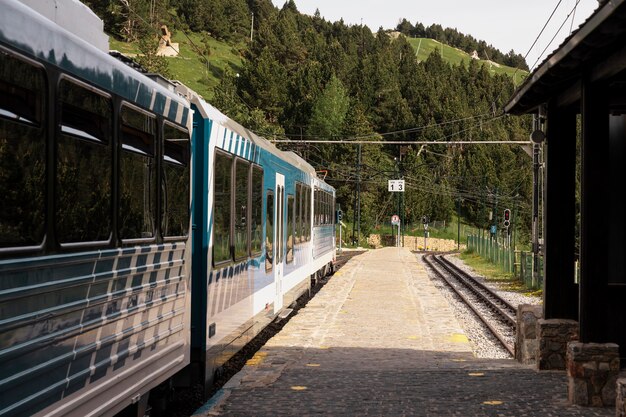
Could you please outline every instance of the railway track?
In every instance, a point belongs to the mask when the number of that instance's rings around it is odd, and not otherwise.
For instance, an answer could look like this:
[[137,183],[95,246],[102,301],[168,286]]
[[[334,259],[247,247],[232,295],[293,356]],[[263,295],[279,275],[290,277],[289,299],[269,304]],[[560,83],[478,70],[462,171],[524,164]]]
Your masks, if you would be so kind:
[[423,259],[431,269],[470,309],[488,330],[509,353],[514,357],[514,343],[516,327],[516,308],[478,280],[456,266],[441,255],[425,255]]

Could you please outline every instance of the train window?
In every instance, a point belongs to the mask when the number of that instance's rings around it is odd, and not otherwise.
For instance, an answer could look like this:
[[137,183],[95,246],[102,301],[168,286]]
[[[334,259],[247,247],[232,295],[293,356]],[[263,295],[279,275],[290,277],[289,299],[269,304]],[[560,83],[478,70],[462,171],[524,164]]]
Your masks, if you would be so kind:
[[60,134],[57,139],[57,155],[55,199],[57,239],[62,243],[104,241],[110,239],[111,229],[111,189],[112,165],[111,160],[112,104],[111,99],[63,78],[59,84],[58,93],[60,108]]
[[251,253],[256,254],[260,253],[262,246],[262,220],[263,198],[263,170],[257,166],[253,166],[252,174],[251,209],[250,227],[251,233]]
[[317,226],[319,223],[319,214],[320,210],[319,206],[320,204],[319,198],[320,194],[319,191],[315,190],[313,192],[313,226]]
[[294,229],[295,237],[295,244],[300,243],[302,234],[302,186],[300,183],[296,183],[295,208],[294,207],[295,213],[295,231]]
[[277,231],[276,246],[276,260],[277,264],[282,263],[284,254],[284,186],[277,186],[277,202],[278,204],[276,224]]
[[319,199],[319,208],[318,206],[319,214],[319,225],[323,225],[325,221],[324,212],[324,192],[320,190],[319,189],[318,195]]
[[121,121],[120,132],[120,140],[122,149],[120,154],[119,183],[119,218],[120,238],[125,239],[150,238],[154,237],[155,219],[156,190],[155,151],[156,119],[152,116],[123,105],[120,114]]
[[213,219],[213,257],[214,263],[226,261],[232,258],[230,247],[231,199],[232,167],[232,157],[216,151],[215,158],[214,173],[215,177],[214,188]]
[[326,224],[330,225],[331,223],[332,225],[332,216],[331,195],[330,193],[326,193]]
[[304,211],[305,219],[305,233],[306,241],[310,241],[311,237],[311,189],[308,185],[307,187],[305,187],[304,199],[304,203],[305,213]]
[[306,195],[307,187],[301,184],[300,197],[300,236],[300,242],[304,242],[306,239]]
[[0,248],[23,246],[32,246],[42,243],[44,234],[45,202],[45,181],[46,139],[45,130],[41,128],[42,123],[45,83],[43,71],[0,50],[0,164],[2,171],[0,178],[0,195],[3,201],[0,207]]
[[315,199],[316,203],[316,216],[317,218],[316,223],[319,227],[323,222],[322,211],[322,194],[321,190],[316,190],[317,198]]
[[273,228],[274,222],[274,195],[272,191],[268,190],[267,192],[266,211],[266,240],[265,244],[266,248],[265,264],[265,268],[267,272],[271,271],[273,266],[274,246],[274,232]]
[[248,162],[237,159],[235,165],[235,200],[234,223],[234,244],[235,258],[240,259],[248,255],[248,191],[250,166]]
[[331,204],[330,197],[331,197],[329,193],[325,192],[325,224],[329,225],[330,223],[331,225]]
[[295,206],[294,204],[295,200],[293,195],[288,195],[287,200],[287,237],[286,235],[287,243],[286,262],[289,263],[293,262],[294,258],[294,250],[295,228]]
[[190,141],[188,132],[165,122],[163,132],[163,158],[161,186],[162,190],[162,208],[161,229],[163,237],[172,236],[187,236],[189,231],[190,187]]
[[322,210],[323,216],[322,214],[323,219],[322,222],[325,226],[328,222],[328,195],[326,192],[322,191]]

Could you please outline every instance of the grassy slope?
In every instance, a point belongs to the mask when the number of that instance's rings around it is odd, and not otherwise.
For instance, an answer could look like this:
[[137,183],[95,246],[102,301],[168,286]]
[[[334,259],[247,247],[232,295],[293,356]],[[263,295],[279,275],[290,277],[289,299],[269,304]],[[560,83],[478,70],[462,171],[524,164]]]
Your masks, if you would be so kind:
[[[190,33],[188,39],[182,32],[178,32],[173,35],[172,43],[179,43],[179,56],[167,58],[172,78],[180,81],[204,97],[209,100],[213,95],[213,89],[219,82],[225,69],[229,68],[235,73],[240,72],[242,67],[242,59],[235,46],[210,38],[209,42],[211,50],[208,69],[205,59],[196,52],[202,45],[200,34]],[[136,45],[131,43],[126,43],[110,38],[110,49],[114,49],[131,56],[138,53]]]
[[[213,89],[219,82],[225,69],[229,67],[236,73],[240,72],[242,67],[242,59],[236,46],[210,38],[209,42],[211,50],[208,69],[204,59],[196,51],[202,46],[201,35],[196,33],[190,33],[188,39],[182,32],[176,32],[173,37],[173,43],[179,43],[180,56],[172,58],[167,58],[173,78],[182,82],[207,99],[212,99]],[[443,59],[453,65],[458,65],[462,62],[467,66],[471,58],[467,53],[434,40],[426,38],[408,38],[409,42],[416,51],[416,56],[419,61],[425,60],[432,52],[436,50],[443,54]],[[515,75],[515,84],[519,85],[528,72],[501,65],[502,66],[491,65],[487,60],[479,60],[485,65],[490,66],[489,73]],[[110,48],[131,55],[139,53],[135,44],[126,43],[110,38]]]
[[[441,43],[435,40],[427,38],[408,38],[409,42],[416,51],[416,56],[419,61],[425,60],[435,50],[442,54],[444,60],[453,65],[458,65],[462,62],[467,66],[472,58],[468,54],[463,51]],[[520,70],[506,66],[497,64],[492,64],[488,61],[484,60],[479,60],[480,63],[488,66],[491,74],[506,74],[512,77],[515,73],[515,85],[519,85],[523,79],[529,74],[526,71]]]

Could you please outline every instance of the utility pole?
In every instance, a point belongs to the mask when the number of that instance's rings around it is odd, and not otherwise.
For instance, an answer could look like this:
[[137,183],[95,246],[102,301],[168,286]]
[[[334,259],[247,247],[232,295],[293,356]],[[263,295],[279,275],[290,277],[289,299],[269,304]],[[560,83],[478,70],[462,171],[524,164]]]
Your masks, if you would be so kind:
[[360,192],[361,170],[361,156],[362,156],[361,152],[362,148],[361,144],[359,144],[358,149],[358,159],[357,182],[357,243],[359,242],[360,236],[360,213],[361,215],[360,208]]
[[[396,193],[397,195],[397,211],[398,215],[400,218],[400,224],[398,224],[398,232],[397,239],[398,245],[396,246],[399,246],[402,223],[404,221],[403,216],[401,210],[401,194],[403,193]],[[399,166],[399,159],[394,158],[396,163],[396,177],[397,179],[401,179]],[[399,157],[401,160],[401,149],[399,153]]]
[[250,39],[250,40],[251,45],[253,41],[253,37],[254,21],[254,12],[252,12],[251,15],[251,22]]
[[533,192],[533,207],[532,230],[533,267],[532,272],[532,284],[536,286],[537,280],[540,247],[539,242],[539,215],[540,183],[541,175],[540,171],[541,165],[541,154],[542,144],[545,139],[542,128],[542,114],[534,115],[533,122],[533,132],[531,136],[533,143]]
[[517,217],[516,219],[517,213],[517,206],[518,202],[519,194],[516,194],[514,202],[512,217],[512,228],[513,250],[517,249],[516,248],[516,239]]
[[457,250],[460,251],[460,210],[461,198],[457,196]]
[[361,151],[361,143],[358,146],[358,153],[356,162],[357,180],[356,192],[355,193],[353,223],[353,245],[358,246],[359,239],[360,233],[360,181]]

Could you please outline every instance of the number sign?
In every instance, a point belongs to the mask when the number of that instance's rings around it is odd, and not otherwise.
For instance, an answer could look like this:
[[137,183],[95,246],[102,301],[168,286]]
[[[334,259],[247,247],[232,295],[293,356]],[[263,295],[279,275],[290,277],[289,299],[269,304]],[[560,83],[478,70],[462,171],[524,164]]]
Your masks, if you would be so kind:
[[388,191],[391,192],[404,192],[405,186],[405,181],[396,179],[397,180],[388,180]]

